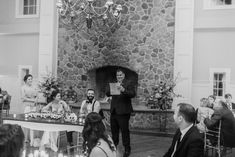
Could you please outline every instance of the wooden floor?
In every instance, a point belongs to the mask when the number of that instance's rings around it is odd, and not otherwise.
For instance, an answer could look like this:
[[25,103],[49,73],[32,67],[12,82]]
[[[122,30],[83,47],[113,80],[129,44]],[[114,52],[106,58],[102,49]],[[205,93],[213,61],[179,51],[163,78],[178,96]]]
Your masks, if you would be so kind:
[[[130,157],[162,157],[164,154],[168,149],[171,143],[172,139],[171,137],[164,137],[141,135],[131,134],[131,142],[132,152]],[[51,149],[46,149],[46,151],[49,155],[49,157],[58,157],[58,153],[60,153],[62,152],[68,157],[66,150],[67,144],[67,142],[65,134],[62,133],[61,135],[60,146],[60,150],[56,153],[50,150]],[[118,146],[118,157],[122,157],[123,150],[122,143],[121,141],[120,144]],[[27,154],[34,151],[35,149],[39,149],[37,148],[35,148],[27,146],[26,145],[27,153]],[[235,149],[233,149],[233,154],[231,154],[225,157],[234,157],[235,155]],[[71,155],[69,156],[74,157],[76,156],[74,155],[78,153],[75,150],[75,154]],[[76,134],[74,134],[74,141],[76,141]],[[27,155],[26,155],[27,157],[29,156]]]

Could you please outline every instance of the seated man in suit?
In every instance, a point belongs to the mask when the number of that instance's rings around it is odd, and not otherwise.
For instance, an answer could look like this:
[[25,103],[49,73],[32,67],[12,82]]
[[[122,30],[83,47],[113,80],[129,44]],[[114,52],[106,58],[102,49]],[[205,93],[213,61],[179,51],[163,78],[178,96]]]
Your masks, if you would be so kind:
[[179,103],[181,104],[178,104],[175,110],[173,118],[179,129],[178,128],[173,138],[172,144],[171,145],[169,149],[164,156],[165,157],[202,157],[203,155],[204,143],[202,135],[199,132],[197,128],[194,124],[196,120],[196,112],[193,106],[189,104],[183,103]]
[[230,93],[226,93],[228,94],[225,94],[225,98],[228,109],[232,110],[230,111],[235,110],[235,103],[232,102],[232,95]]
[[215,108],[214,106],[215,111],[211,118],[212,119],[206,118],[204,121],[204,122],[207,127],[208,128],[213,130],[214,127],[218,126],[220,119],[221,121],[221,143],[223,146],[230,147],[235,147],[235,119],[233,114],[231,110],[229,110],[225,102],[221,101],[220,100],[217,104],[216,102]]

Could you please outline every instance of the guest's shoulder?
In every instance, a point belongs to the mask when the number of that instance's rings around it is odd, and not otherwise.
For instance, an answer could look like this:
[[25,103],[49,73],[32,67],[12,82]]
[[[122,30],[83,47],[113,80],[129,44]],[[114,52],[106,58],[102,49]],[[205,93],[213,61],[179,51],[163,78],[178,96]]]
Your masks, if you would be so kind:
[[104,155],[105,155],[103,150],[99,147],[98,148],[97,146],[93,148],[91,152],[89,157],[104,157]]

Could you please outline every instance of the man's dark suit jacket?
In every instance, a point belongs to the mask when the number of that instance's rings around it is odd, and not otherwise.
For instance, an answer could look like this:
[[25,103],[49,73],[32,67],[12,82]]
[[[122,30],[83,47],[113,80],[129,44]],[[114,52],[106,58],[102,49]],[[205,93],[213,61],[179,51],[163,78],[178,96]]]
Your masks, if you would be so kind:
[[218,126],[220,120],[222,120],[221,129],[221,141],[224,146],[231,147],[235,147],[235,119],[233,114],[230,110],[226,108],[223,108],[219,110],[215,110],[214,114],[212,115],[211,119],[207,118],[204,121],[204,122],[207,127],[207,128],[212,129],[217,126]]
[[[179,144],[174,155],[174,157],[203,157],[204,142],[203,139],[202,135],[199,133],[198,129],[194,126],[192,126],[184,136],[180,143]],[[174,135],[172,143],[168,151],[164,156],[165,157],[171,157],[171,155],[173,151],[178,138],[179,138],[180,134],[180,130],[179,128],[176,132],[176,134]]]
[[235,103],[232,103],[232,109],[235,109]]
[[119,95],[112,95],[110,94],[110,90],[109,83],[106,90],[106,95],[108,96],[112,96],[111,105],[110,113],[111,112],[112,114],[115,110],[115,113],[119,115],[124,114],[131,114],[129,113],[133,112],[133,106],[132,108],[131,98],[135,97],[136,94],[135,89],[135,85],[134,87],[133,83],[129,82],[128,81],[124,79],[121,85],[125,88],[124,92],[120,92],[122,93]]

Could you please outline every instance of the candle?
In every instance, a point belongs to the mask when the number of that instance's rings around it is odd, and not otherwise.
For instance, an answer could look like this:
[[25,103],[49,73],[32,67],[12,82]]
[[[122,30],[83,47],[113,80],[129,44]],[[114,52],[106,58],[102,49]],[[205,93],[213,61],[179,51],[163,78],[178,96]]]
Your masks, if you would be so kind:
[[34,157],[33,153],[29,153],[28,157]]
[[59,152],[58,157],[64,157],[62,153],[60,153]]
[[40,152],[40,157],[45,157],[45,153],[46,154],[44,150],[43,150],[41,151]]
[[34,157],[39,157],[39,150],[34,150]]
[[22,157],[26,157],[26,150],[23,150],[22,155]]

